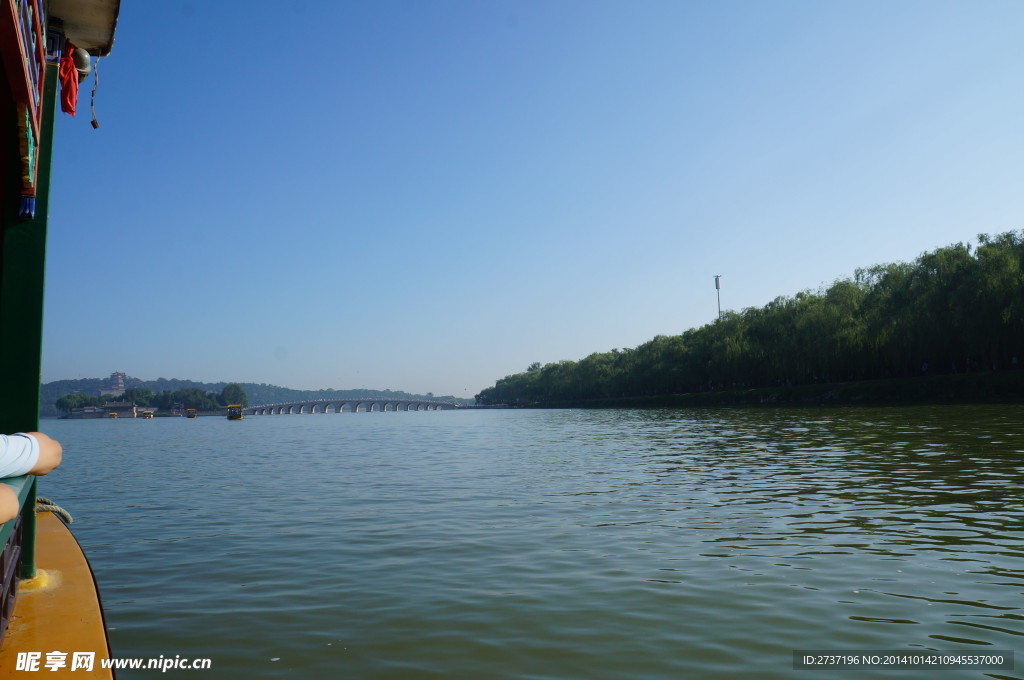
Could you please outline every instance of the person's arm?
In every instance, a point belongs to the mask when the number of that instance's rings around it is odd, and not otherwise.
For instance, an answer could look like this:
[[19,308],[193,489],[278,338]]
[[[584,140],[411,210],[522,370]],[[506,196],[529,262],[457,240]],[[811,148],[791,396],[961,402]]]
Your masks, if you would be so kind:
[[60,465],[62,460],[62,448],[61,444],[44,433],[36,432],[29,432],[37,441],[39,445],[39,457],[35,465],[29,472],[29,474],[36,475],[46,475]]
[[0,483],[0,524],[7,522],[17,517],[20,510],[18,496],[10,486]]

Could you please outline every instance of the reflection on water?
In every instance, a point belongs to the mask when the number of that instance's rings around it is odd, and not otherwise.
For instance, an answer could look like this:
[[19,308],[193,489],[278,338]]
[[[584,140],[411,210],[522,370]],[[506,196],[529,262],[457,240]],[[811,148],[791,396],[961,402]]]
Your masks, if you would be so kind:
[[[44,486],[82,519],[76,527],[102,585],[116,652],[120,655],[212,657],[216,677],[391,678],[551,678],[806,677],[792,668],[792,649],[1013,649],[1024,634],[1024,543],[1022,407],[1016,406],[700,411],[503,411],[269,416],[233,423],[216,419],[53,423],[68,452],[65,469]],[[984,677],[982,671],[945,671],[947,677]],[[878,672],[872,677],[915,677],[916,671]],[[1003,670],[990,677],[1022,677]]]

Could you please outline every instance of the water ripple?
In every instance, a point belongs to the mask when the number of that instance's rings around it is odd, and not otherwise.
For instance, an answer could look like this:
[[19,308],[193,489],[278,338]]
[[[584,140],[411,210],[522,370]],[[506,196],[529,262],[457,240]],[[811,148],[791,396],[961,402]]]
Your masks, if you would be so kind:
[[184,655],[213,658],[218,678],[570,678],[792,678],[792,649],[1011,649],[1024,633],[1024,507],[1014,490],[1024,485],[1020,446],[1024,407],[992,406],[703,411],[502,411],[274,416],[229,423],[220,419],[58,422],[51,428],[67,449],[64,468],[44,481],[44,492],[71,508],[104,593],[115,649],[122,656]]

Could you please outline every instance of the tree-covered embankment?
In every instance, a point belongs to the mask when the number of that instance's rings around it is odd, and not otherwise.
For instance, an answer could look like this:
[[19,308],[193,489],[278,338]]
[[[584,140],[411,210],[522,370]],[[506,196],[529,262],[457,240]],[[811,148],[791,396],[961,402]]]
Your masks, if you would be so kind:
[[215,410],[229,403],[243,403],[234,390],[235,396],[223,397],[227,385],[238,385],[246,396],[244,403],[253,405],[305,400],[374,398],[389,399],[438,399],[458,402],[468,406],[473,401],[452,396],[416,395],[401,391],[365,389],[343,390],[326,389],[316,390],[300,390],[261,383],[205,383],[188,380],[162,378],[147,381],[129,376],[124,383],[131,389],[138,390],[121,397],[94,397],[109,384],[107,379],[99,378],[55,381],[41,385],[40,415],[46,417],[56,416],[82,406],[101,405],[107,401],[122,399],[135,399],[139,405],[154,406],[161,409],[168,408],[167,404],[179,403],[188,408],[203,410]]
[[1024,231],[979,236],[979,246],[956,244],[925,253],[913,262],[881,265],[856,270],[853,279],[842,279],[821,290],[777,298],[763,307],[725,312],[719,320],[676,336],[659,336],[635,348],[593,354],[581,360],[532,365],[527,371],[503,378],[476,396],[479,403],[546,406],[581,405],[701,405],[790,401],[912,401],[1020,398],[1024,335],[1024,235]]
[[170,411],[176,406],[204,411],[214,411],[225,408],[229,404],[248,405],[248,397],[243,386],[237,383],[227,383],[219,393],[196,387],[174,391],[166,390],[156,395],[149,388],[129,388],[120,397],[98,396],[81,393],[67,394],[57,399],[53,405],[56,409],[66,414],[77,408],[92,406],[100,406],[109,401],[120,401],[136,403],[140,407],[154,407],[163,411]]

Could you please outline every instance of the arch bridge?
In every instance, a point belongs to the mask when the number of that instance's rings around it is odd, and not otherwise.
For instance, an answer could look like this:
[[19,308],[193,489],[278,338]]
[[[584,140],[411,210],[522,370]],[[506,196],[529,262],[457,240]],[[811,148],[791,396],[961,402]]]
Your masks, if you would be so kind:
[[417,399],[360,398],[358,399],[331,399],[284,402],[245,407],[242,412],[247,415],[261,415],[368,412],[453,410],[461,407],[457,403],[439,400]]

